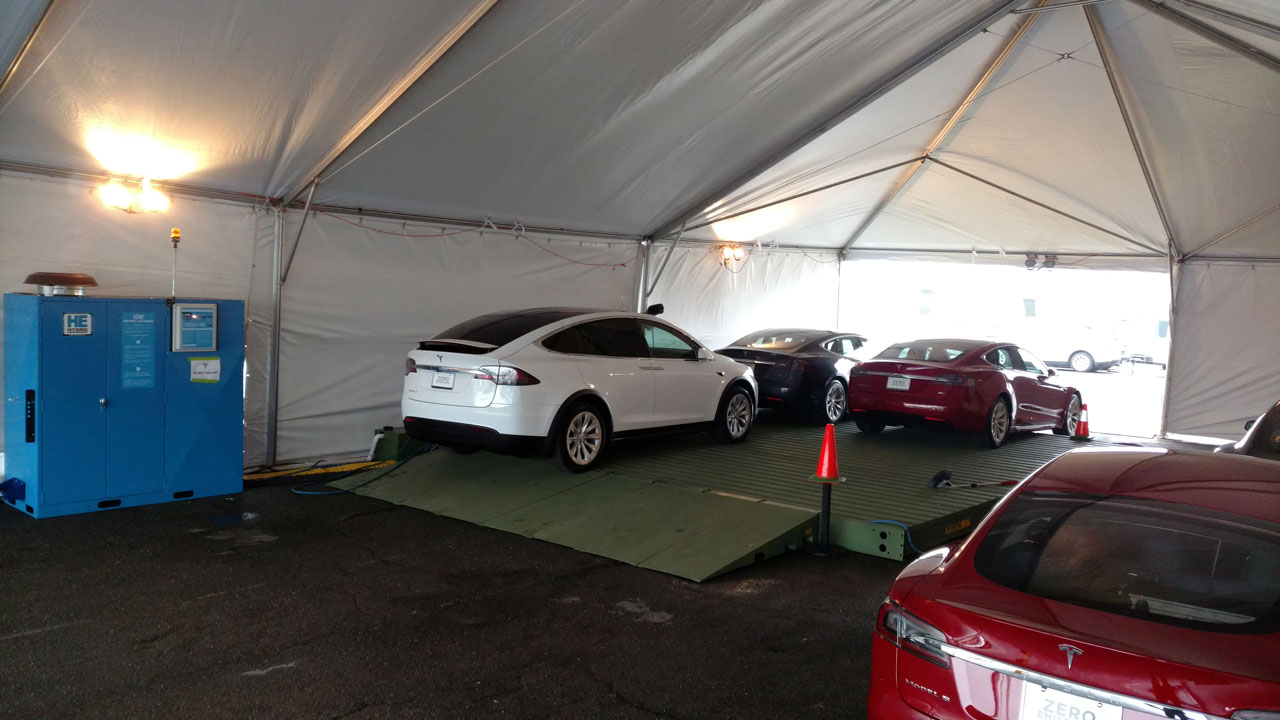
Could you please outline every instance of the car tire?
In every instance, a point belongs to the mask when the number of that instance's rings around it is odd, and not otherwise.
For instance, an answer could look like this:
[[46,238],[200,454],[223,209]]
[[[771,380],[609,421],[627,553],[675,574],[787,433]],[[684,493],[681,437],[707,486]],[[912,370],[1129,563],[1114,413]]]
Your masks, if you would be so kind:
[[571,405],[554,432],[553,442],[556,449],[555,456],[559,464],[565,469],[575,473],[586,472],[596,465],[607,444],[607,433],[605,421],[597,405],[589,402],[580,401]]
[[867,418],[860,418],[855,418],[854,422],[860,433],[869,434],[876,434],[881,432],[885,429],[886,425],[884,421]]
[[984,433],[985,444],[992,448],[998,448],[1003,445],[1009,434],[1012,424],[1008,401],[1002,396],[993,403],[988,412]]
[[1095,370],[1096,365],[1093,357],[1087,351],[1075,351],[1069,356],[1068,363],[1072,370],[1079,372],[1091,372]]
[[1064,413],[1062,425],[1053,429],[1053,432],[1058,435],[1071,436],[1075,434],[1080,418],[1082,404],[1080,395],[1073,393],[1069,401],[1065,412]]
[[842,381],[838,378],[833,378],[827,382],[819,399],[819,404],[814,410],[814,419],[823,424],[834,424],[839,422],[845,417],[848,407],[847,391]]
[[754,417],[754,409],[749,390],[739,384],[730,388],[722,398],[714,422],[714,433],[718,440],[727,443],[737,443],[745,440],[750,431]]

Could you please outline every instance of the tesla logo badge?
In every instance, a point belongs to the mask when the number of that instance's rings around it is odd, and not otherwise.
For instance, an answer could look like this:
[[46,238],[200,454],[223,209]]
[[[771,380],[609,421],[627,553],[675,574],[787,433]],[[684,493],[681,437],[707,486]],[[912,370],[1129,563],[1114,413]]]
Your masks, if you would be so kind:
[[443,361],[443,355],[441,354],[437,354],[438,361],[442,363]]
[[1081,655],[1084,652],[1079,648],[1066,644],[1060,644],[1058,647],[1059,650],[1064,651],[1067,655],[1067,661],[1068,669],[1071,669],[1074,657]]

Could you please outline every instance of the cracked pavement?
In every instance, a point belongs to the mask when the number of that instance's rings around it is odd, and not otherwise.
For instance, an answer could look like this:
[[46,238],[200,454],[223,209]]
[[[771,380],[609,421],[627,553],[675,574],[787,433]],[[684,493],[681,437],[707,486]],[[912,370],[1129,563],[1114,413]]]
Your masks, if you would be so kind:
[[354,495],[298,497],[284,487],[267,487],[239,495],[36,521],[5,507],[0,514],[0,718],[713,718],[864,717],[872,624],[880,601],[901,564],[857,554],[821,560],[797,552],[697,584],[562,547]]

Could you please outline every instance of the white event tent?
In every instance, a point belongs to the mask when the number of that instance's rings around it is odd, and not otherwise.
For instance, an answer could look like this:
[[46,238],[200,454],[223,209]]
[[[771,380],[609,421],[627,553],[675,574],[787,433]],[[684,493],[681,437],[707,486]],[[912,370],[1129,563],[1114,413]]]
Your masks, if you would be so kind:
[[[401,359],[414,342],[481,312],[546,304],[630,308],[661,300],[669,317],[714,345],[756,324],[855,325],[857,318],[837,317],[840,267],[871,257],[1021,264],[1031,254],[1072,268],[1169,272],[1173,335],[1165,416],[1166,432],[1232,437],[1280,388],[1280,4],[1270,0],[349,0],[6,0],[0,17],[0,291],[28,291],[24,276],[42,270],[90,272],[106,295],[169,295],[172,258],[169,227],[182,228],[177,293],[247,301],[246,464],[346,454],[366,449],[372,428],[397,423]],[[167,211],[133,213],[103,206],[96,190],[111,178],[130,188],[145,179],[172,199]],[[742,243],[749,259],[726,273],[716,247],[728,239]],[[779,295],[792,299],[787,317],[772,317]]]

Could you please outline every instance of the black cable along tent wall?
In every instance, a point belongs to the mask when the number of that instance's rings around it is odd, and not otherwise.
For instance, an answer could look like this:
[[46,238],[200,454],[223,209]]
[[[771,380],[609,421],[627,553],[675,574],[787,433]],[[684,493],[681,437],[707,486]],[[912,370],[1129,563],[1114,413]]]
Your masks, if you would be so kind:
[[[612,0],[389,0],[356,9],[338,0],[202,3],[191,0],[13,0],[0,13],[0,288],[15,292],[28,272],[63,269],[93,273],[106,294],[167,294],[170,268],[169,227],[183,227],[178,292],[249,301],[246,462],[349,453],[367,449],[368,429],[397,420],[400,358],[409,343],[480,311],[540,304],[637,305],[650,295],[666,302],[673,320],[691,325],[727,322],[717,292],[762,298],[803,286],[813,294],[811,323],[832,325],[840,262],[879,257],[1021,262],[1025,254],[1053,254],[1084,267],[1171,271],[1174,306],[1166,430],[1233,437],[1262,397],[1279,397],[1280,312],[1280,8],[1257,0],[849,1],[729,0],[671,3]],[[127,213],[102,206],[93,190],[111,178],[132,187],[145,177],[174,199],[165,213]],[[723,238],[751,243],[743,273],[724,274],[712,252]]]

